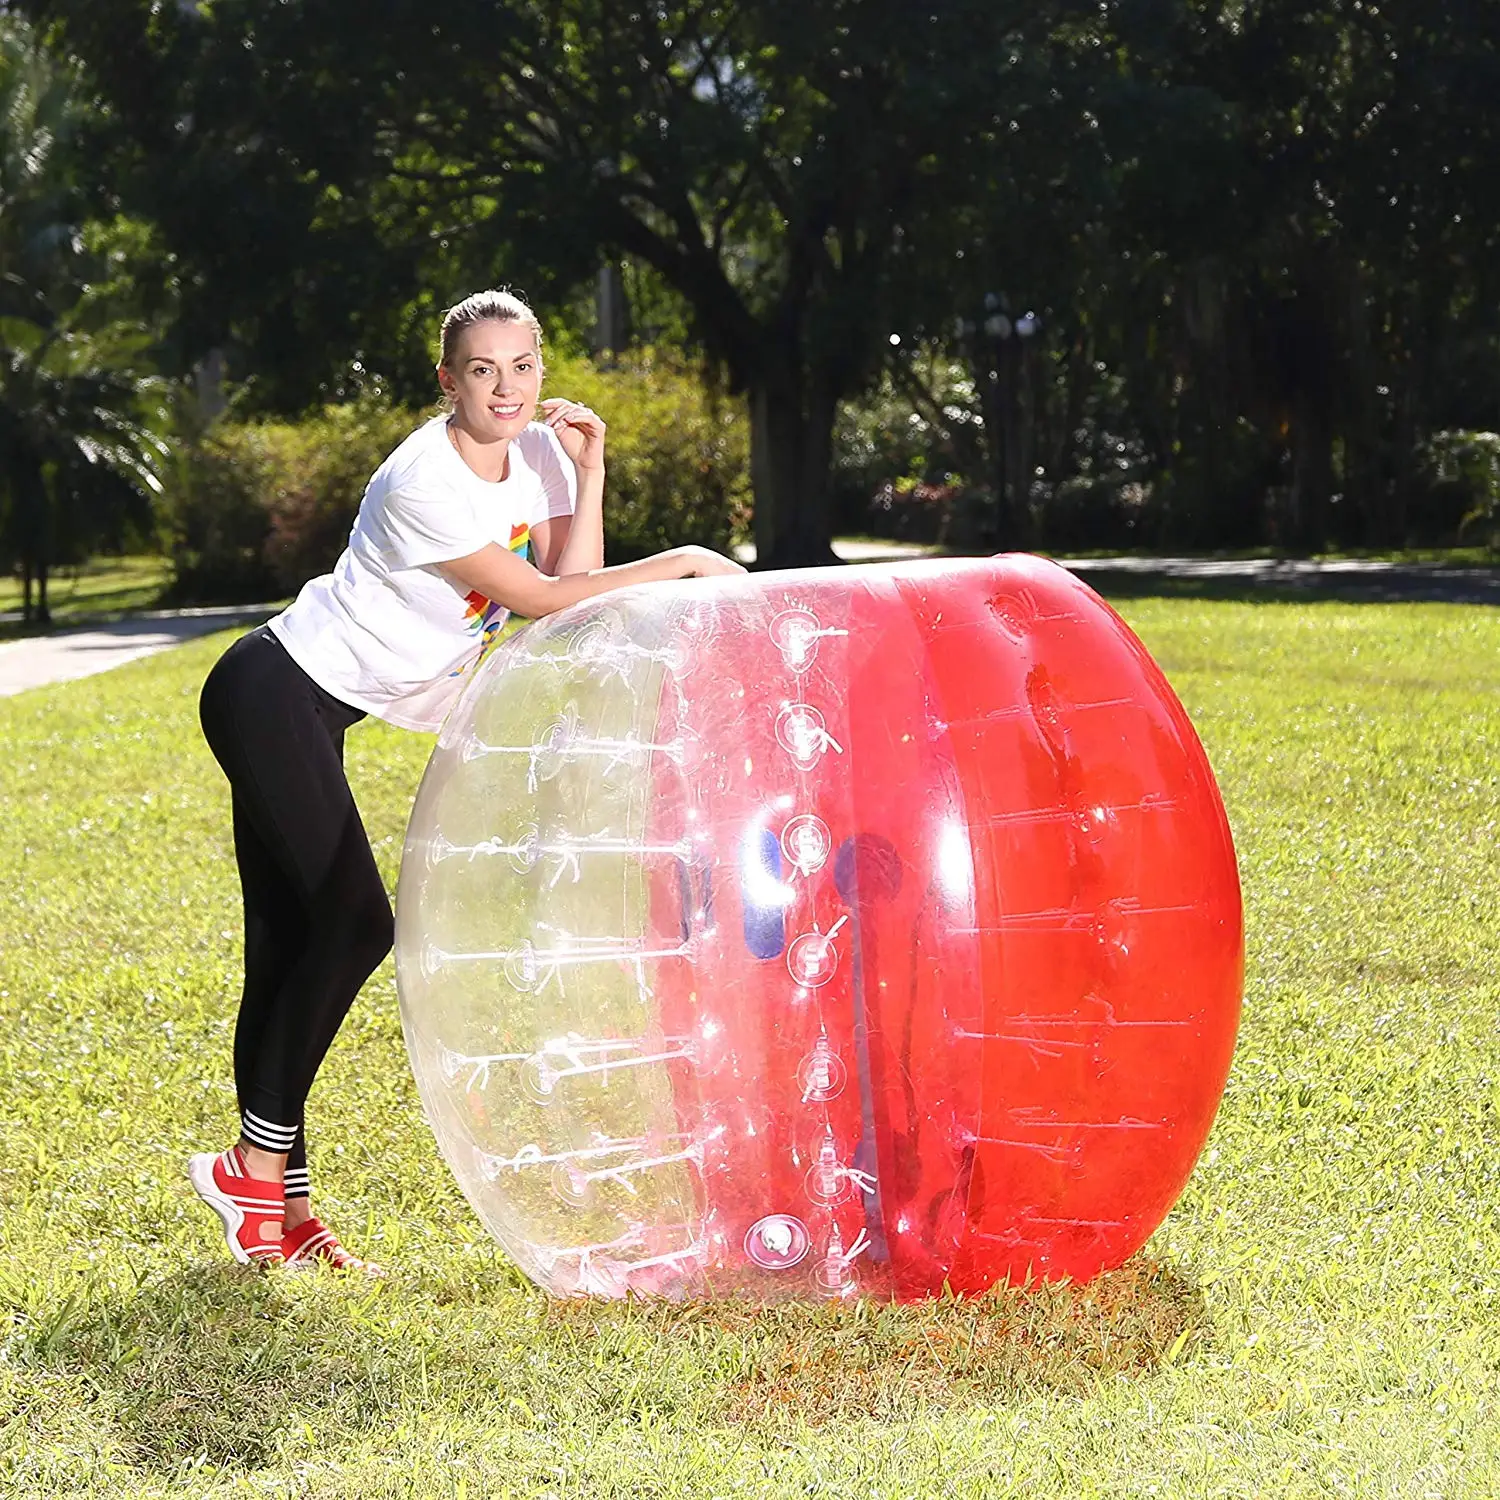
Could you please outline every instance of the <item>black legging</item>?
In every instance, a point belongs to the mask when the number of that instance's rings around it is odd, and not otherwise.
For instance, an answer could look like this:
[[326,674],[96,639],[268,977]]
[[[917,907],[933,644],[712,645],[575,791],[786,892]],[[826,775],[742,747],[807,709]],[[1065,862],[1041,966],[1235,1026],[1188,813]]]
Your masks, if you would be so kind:
[[392,948],[392,911],[342,765],[343,733],[365,715],[328,695],[299,668],[268,628],[262,627],[236,641],[211,670],[199,699],[202,730],[232,789],[234,839],[245,910],[244,989],[234,1040],[235,1082],[245,1138],[264,1149],[288,1150],[288,1187],[307,1181],[303,1107],[315,1075],[344,1017],[365,981]]

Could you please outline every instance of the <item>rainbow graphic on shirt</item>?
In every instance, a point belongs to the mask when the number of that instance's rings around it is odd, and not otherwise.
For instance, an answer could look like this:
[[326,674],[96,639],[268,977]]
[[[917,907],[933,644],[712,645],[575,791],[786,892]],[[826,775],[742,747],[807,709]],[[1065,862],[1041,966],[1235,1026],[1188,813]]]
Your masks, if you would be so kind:
[[[457,677],[477,666],[483,661],[498,642],[501,630],[508,613],[504,607],[489,599],[477,590],[472,590],[464,597],[466,628],[479,639],[479,651],[470,662],[451,673],[450,677]],[[512,525],[508,547],[514,553],[525,555],[530,545],[530,532],[528,524]]]

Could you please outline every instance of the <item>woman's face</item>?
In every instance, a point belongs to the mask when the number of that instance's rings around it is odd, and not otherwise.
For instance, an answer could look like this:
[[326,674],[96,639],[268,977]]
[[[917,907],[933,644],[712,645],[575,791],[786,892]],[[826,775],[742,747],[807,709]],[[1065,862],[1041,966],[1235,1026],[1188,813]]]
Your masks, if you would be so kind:
[[533,331],[524,323],[487,321],[468,326],[460,332],[450,365],[439,367],[439,380],[445,395],[453,402],[456,420],[470,435],[484,442],[516,438],[533,419],[541,385],[541,364]]

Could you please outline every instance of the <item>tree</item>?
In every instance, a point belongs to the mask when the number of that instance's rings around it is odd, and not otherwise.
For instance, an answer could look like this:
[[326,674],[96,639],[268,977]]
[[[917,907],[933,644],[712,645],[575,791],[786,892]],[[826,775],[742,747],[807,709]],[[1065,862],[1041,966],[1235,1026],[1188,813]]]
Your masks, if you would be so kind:
[[[1499,364],[1493,310],[1500,213],[1484,180],[1500,144],[1500,117],[1490,104],[1500,83],[1500,13],[1495,6],[1276,0],[1229,6],[1217,0],[1145,0],[1116,9],[1114,24],[1124,107],[1110,122],[1123,165],[1118,239],[1139,269],[1119,282],[1157,346],[1127,355],[1129,403],[1182,502],[1224,542],[1265,541],[1313,550],[1336,542],[1391,546],[1407,541],[1417,455],[1426,432],[1455,418],[1495,420]],[[1461,349],[1468,351],[1467,391],[1436,378]],[[1162,132],[1160,124],[1191,109],[1203,124]],[[1217,163],[1201,148],[1217,141]]]
[[161,435],[165,417],[161,384],[136,372],[120,349],[110,350],[103,341],[61,328],[48,330],[23,319],[0,320],[0,555],[22,571],[24,621],[48,623],[48,574],[56,564],[79,561],[91,551],[147,524],[145,497],[159,491],[168,448]]
[[119,534],[128,522],[143,523],[143,495],[159,485],[161,402],[156,382],[141,373],[142,339],[138,332],[111,320],[85,280],[100,265],[88,252],[74,151],[85,109],[76,81],[43,52],[17,18],[0,14],[0,558],[23,573],[23,619],[46,623],[48,570]]
[[[1154,541],[1178,545],[1391,545],[1450,536],[1457,518],[1423,518],[1418,460],[1434,428],[1494,426],[1500,419],[1500,204],[1483,180],[1500,147],[1500,10],[1493,6],[1194,0],[1134,0],[1109,6],[1079,47],[1055,46],[1047,70],[1067,107],[1091,126],[1069,138],[1038,94],[1012,114],[1011,131],[1031,145],[1026,170],[997,172],[993,155],[955,207],[967,254],[943,290],[957,296],[965,332],[956,349],[972,364],[974,399],[957,431],[983,434],[983,474],[999,501],[1002,536],[1022,534],[1031,519],[1055,542],[1070,496],[1093,490],[1092,525],[1106,527],[1110,486],[1149,481]],[[923,342],[948,340],[954,309],[937,296],[922,322]],[[1014,337],[1018,317],[1033,309],[1042,316],[1030,341]],[[1103,435],[1119,458],[1100,466],[1089,453]],[[930,420],[942,420],[941,403],[922,401]],[[1099,544],[1076,531],[1063,545]]]
[[562,284],[592,274],[602,253],[630,255],[654,269],[689,305],[703,349],[750,405],[758,551],[776,564],[828,559],[828,469],[835,408],[874,377],[916,267],[943,276],[952,260],[942,236],[952,198],[973,176],[966,157],[1003,140],[997,86],[1009,60],[1041,42],[1073,4],[1013,0],[841,0],[631,5],[620,0],[456,1],[435,12],[391,5],[374,22],[366,0],[221,0],[200,10],[129,0],[103,8],[85,0],[32,0],[35,12],[58,21],[131,134],[136,197],[198,272],[210,304],[253,346],[262,368],[287,368],[289,339],[303,365],[333,366],[331,334],[369,332],[358,306],[423,306],[421,268],[438,263],[488,279],[504,266],[544,265]]

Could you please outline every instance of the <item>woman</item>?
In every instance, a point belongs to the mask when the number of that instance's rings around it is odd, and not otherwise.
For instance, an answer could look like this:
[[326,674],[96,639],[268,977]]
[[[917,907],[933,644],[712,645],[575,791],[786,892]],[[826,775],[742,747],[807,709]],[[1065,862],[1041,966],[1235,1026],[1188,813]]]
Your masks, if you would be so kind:
[[342,766],[343,733],[368,714],[414,730],[437,731],[472,668],[512,610],[532,619],[629,584],[743,572],[734,561],[690,546],[618,567],[603,566],[604,422],[588,408],[560,398],[539,403],[541,329],[529,307],[511,294],[486,290],[450,308],[443,321],[438,380],[452,410],[415,431],[381,464],[366,489],[350,539],[332,574],[309,581],[287,611],[232,645],[210,673],[200,699],[204,735],[231,785],[235,845],[245,905],[245,986],[233,1045],[241,1140],[227,1152],[193,1156],[188,1171],[195,1190],[220,1215],[230,1252],[240,1263],[326,1264],[377,1272],[348,1253],[312,1213],[302,1110],[318,1068],[356,994],[392,946],[392,912]]

